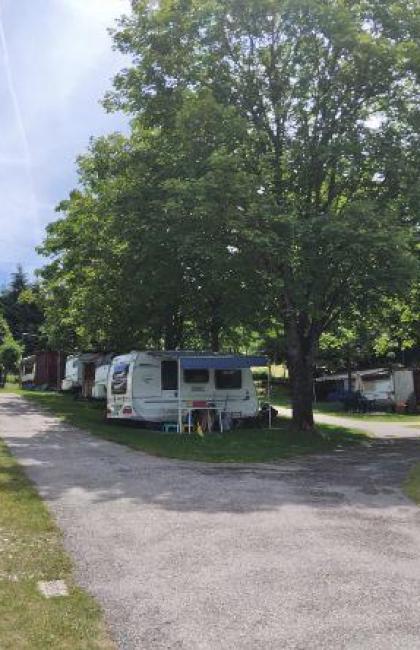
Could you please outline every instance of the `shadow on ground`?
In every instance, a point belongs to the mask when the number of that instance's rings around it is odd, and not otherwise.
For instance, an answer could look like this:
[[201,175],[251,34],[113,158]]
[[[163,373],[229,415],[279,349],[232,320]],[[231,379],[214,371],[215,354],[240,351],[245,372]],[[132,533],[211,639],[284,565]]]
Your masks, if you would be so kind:
[[[403,496],[400,488],[411,467],[420,460],[420,439],[376,439],[367,447],[349,448],[325,454],[258,465],[209,464],[157,458],[92,436],[61,422],[29,402],[4,396],[0,403],[0,432],[12,451],[25,467],[28,474],[37,484],[42,496],[50,500],[60,499],[67,493],[78,491],[91,503],[105,503],[116,500],[127,500],[143,504],[153,504],[170,511],[188,512],[243,513],[277,509],[289,504],[299,504],[313,508],[330,508],[348,506],[360,506],[378,509],[412,504]],[[7,489],[7,479],[2,489]]]

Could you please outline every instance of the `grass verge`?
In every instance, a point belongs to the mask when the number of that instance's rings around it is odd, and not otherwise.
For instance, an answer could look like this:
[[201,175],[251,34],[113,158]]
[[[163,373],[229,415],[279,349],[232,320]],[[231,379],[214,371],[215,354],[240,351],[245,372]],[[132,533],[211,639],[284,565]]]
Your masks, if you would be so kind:
[[404,413],[384,412],[359,413],[347,412],[345,411],[340,403],[320,402],[314,405],[314,412],[317,413],[334,415],[356,420],[380,422],[397,422],[406,426],[413,426],[420,425],[420,416],[417,414]]
[[341,446],[361,443],[367,438],[362,433],[335,427],[320,426],[316,433],[301,433],[293,429],[289,420],[281,419],[277,421],[275,429],[244,429],[201,437],[195,434],[165,434],[112,422],[106,422],[103,405],[75,400],[70,396],[61,394],[20,391],[23,396],[47,409],[65,421],[89,432],[94,435],[156,456],[205,462],[269,462],[298,455],[332,450]]
[[410,472],[408,477],[403,486],[405,494],[419,505],[420,505],[420,464],[417,464]]
[[[107,636],[99,608],[88,594],[73,583],[71,563],[62,546],[60,534],[47,509],[20,467],[8,451],[4,443],[0,441],[0,650],[111,650],[114,646]],[[69,596],[47,599],[38,592],[37,581],[64,579],[69,588]]]

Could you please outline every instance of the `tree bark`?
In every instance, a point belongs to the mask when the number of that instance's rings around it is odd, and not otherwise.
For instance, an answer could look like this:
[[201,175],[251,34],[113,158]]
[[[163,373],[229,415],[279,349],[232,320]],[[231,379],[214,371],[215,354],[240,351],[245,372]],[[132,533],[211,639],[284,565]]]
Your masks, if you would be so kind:
[[306,431],[314,429],[313,403],[313,377],[315,341],[313,335],[304,335],[300,333],[297,324],[289,321],[286,326],[286,334],[288,363],[290,379],[293,417],[293,424],[299,430]]
[[164,332],[164,344],[165,350],[174,350],[182,348],[184,335],[184,322],[182,314],[178,312],[172,312],[167,320]]
[[208,338],[211,348],[212,352],[219,352],[221,344],[221,335],[223,323],[223,320],[220,315],[221,302],[219,297],[215,297],[209,301],[211,311],[211,315],[209,324],[208,329]]
[[350,351],[348,351],[347,360],[347,374],[348,388],[348,392],[351,393],[353,392],[352,371],[352,362],[351,355]]
[[220,333],[221,329],[219,325],[217,323],[213,323],[211,329],[210,333],[211,345],[212,352],[219,352],[220,350]]

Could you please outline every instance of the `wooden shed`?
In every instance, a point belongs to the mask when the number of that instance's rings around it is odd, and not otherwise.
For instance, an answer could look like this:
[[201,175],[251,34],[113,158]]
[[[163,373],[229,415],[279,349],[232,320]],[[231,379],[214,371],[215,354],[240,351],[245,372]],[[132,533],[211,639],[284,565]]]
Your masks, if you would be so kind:
[[29,388],[34,388],[45,387],[51,389],[60,389],[62,380],[64,376],[65,360],[65,356],[62,352],[46,351],[37,351],[34,355],[23,359],[21,363],[20,378],[22,386]]

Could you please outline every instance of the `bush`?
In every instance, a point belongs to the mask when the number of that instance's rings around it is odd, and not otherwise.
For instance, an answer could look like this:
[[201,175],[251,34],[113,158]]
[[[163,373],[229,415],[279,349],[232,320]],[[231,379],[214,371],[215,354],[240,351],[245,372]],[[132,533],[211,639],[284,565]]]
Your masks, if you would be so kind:
[[7,374],[18,371],[19,364],[22,357],[22,349],[19,343],[10,336],[7,336],[4,340],[0,347],[0,365],[3,370],[4,376],[6,379]]

